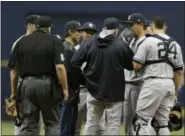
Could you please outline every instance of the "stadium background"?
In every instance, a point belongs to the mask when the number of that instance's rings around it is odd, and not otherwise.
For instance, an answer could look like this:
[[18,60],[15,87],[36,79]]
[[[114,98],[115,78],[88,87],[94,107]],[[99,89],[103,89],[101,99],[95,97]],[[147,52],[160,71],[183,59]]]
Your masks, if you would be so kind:
[[[5,114],[4,105],[4,99],[10,95],[9,69],[7,67],[7,61],[9,57],[10,53],[11,47],[14,41],[25,32],[24,19],[26,15],[31,14],[49,15],[52,17],[53,23],[55,26],[52,31],[53,34],[59,34],[62,36],[64,31],[63,27],[66,22],[72,20],[77,20],[83,23],[87,21],[93,21],[98,27],[100,31],[101,26],[102,28],[103,19],[107,17],[114,16],[122,20],[127,19],[129,14],[135,12],[139,12],[145,15],[149,19],[155,16],[162,16],[166,19],[168,27],[168,34],[176,39],[182,47],[183,52],[185,48],[184,43],[184,2],[1,2],[1,50],[1,98],[1,107],[2,115],[1,113],[2,125],[2,134],[10,134],[9,135],[13,134],[13,123],[11,119]],[[184,94],[180,94],[181,102],[184,103]],[[184,134],[183,130],[180,132],[175,134],[183,135]]]

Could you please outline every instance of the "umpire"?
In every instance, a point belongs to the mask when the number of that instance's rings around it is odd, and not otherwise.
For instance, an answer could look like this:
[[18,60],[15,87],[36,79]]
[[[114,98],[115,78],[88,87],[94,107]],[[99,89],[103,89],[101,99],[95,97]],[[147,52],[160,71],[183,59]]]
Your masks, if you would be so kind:
[[74,55],[72,59],[72,64],[80,68],[85,61],[86,63],[83,73],[86,80],[86,86],[89,92],[87,96],[87,121],[85,125],[84,131],[84,135],[96,135],[97,127],[101,117],[105,109],[107,112],[107,123],[109,131],[108,135],[120,135],[120,127],[122,108],[122,102],[124,99],[125,84],[124,77],[124,68],[131,70],[133,69],[132,63],[133,51],[129,48],[127,43],[122,40],[121,38],[117,38],[118,31],[119,25],[119,21],[115,18],[107,18],[104,22],[104,26],[102,31],[98,34],[95,34],[89,41],[83,42],[80,49]]
[[22,129],[18,135],[34,135],[34,131],[38,128],[39,116],[39,112],[42,112],[43,119],[45,126],[45,135],[59,135],[60,131],[59,104],[63,94],[64,101],[68,99],[68,88],[65,68],[64,65],[64,59],[63,54],[64,50],[62,45],[58,39],[54,36],[49,35],[51,30],[52,22],[50,16],[42,16],[37,19],[36,26],[37,30],[33,33],[22,38],[17,42],[15,47],[10,57],[9,66],[11,69],[14,63],[16,69],[14,75],[16,77],[21,76],[22,80],[16,92],[15,86],[18,84],[15,81],[12,87],[13,89],[12,93],[15,97],[17,102],[17,107],[18,117],[22,122]]

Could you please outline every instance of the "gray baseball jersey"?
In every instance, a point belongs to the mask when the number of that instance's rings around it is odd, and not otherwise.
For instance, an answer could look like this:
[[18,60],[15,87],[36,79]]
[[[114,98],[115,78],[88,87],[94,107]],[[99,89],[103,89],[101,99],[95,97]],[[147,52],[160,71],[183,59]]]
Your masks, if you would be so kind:
[[[142,81],[142,71],[138,72],[136,72],[133,70],[134,71],[129,71],[125,69],[124,72],[125,70],[125,81],[130,82],[138,82]],[[138,39],[136,41],[135,37],[131,42],[129,46],[135,54],[136,52],[138,49],[138,48],[143,41],[145,40],[146,36],[143,36]]]
[[[149,37],[144,40],[146,41],[142,43],[139,47],[133,59],[137,62],[142,63],[140,64],[145,64],[145,62],[150,61],[157,60],[161,60],[164,56],[166,53],[165,46],[163,41],[157,38],[153,37]],[[143,78],[145,79],[149,77],[160,77],[169,78],[173,78],[174,74],[173,68],[168,64],[166,63],[157,63],[150,65],[146,65],[144,68],[144,73]],[[173,64],[175,69],[182,68],[183,68],[183,59],[180,46],[177,42],[173,41],[169,46],[170,51],[168,51],[168,57],[169,61]],[[167,39],[171,38],[167,35],[165,34],[157,34],[160,36],[166,39]]]

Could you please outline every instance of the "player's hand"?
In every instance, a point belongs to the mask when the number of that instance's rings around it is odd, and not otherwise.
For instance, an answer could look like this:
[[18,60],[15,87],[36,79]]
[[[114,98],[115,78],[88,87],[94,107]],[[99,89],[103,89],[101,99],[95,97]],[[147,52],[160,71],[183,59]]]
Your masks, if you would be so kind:
[[68,95],[68,90],[64,90],[63,93],[64,96],[62,102],[64,103],[68,100],[69,94]]
[[12,93],[11,92],[10,98],[11,100],[15,100],[16,96],[16,94]]

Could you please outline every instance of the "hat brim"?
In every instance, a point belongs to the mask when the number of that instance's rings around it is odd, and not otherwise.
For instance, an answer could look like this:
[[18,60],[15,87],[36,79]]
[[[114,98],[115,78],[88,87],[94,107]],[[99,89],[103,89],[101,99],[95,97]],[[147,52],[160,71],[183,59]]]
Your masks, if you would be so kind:
[[83,28],[80,30],[85,31],[92,31],[97,32],[97,30],[95,29],[87,28]]
[[130,21],[119,21],[123,24],[134,24],[136,22]]
[[83,28],[79,27],[81,28],[75,28],[71,30],[81,30]]

